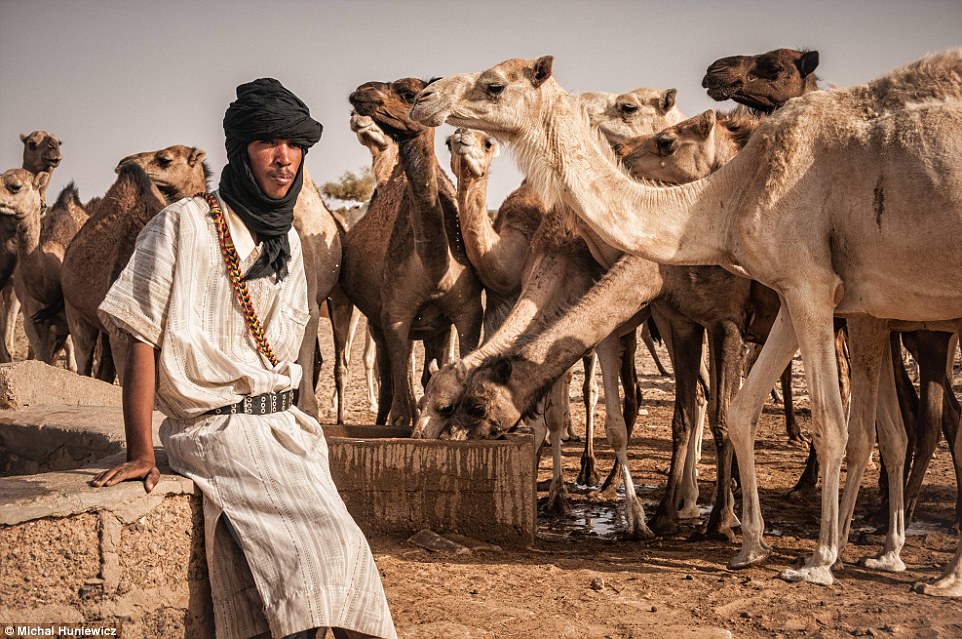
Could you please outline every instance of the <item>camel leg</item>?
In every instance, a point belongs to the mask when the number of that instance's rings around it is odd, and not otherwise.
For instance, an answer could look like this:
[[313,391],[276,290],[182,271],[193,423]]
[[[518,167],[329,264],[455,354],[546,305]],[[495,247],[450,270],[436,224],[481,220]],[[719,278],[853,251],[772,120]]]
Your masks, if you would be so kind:
[[[582,363],[584,371],[584,378],[582,388],[582,396],[585,409],[586,431],[588,422],[594,420],[594,414],[599,398],[599,389],[595,374],[597,359],[596,353],[592,352],[582,358]],[[568,439],[574,441],[578,441],[578,436],[571,428],[573,424],[569,424]]]
[[595,427],[594,408],[598,400],[598,387],[595,381],[595,366],[598,360],[597,352],[593,352],[582,359],[585,372],[585,380],[583,386],[583,395],[585,399],[586,408],[584,449],[581,457],[579,474],[576,480],[578,484],[592,486],[599,484],[599,478],[596,468],[596,458],[594,452],[594,433]]
[[417,416],[413,388],[413,377],[411,361],[414,343],[409,339],[410,329],[410,318],[401,319],[383,322],[383,327],[386,353],[393,385],[393,399],[390,405],[388,425],[403,428],[412,428]]
[[621,368],[621,339],[617,334],[612,334],[598,345],[597,350],[601,365],[605,395],[606,415],[605,419],[606,437],[621,467],[625,493],[624,501],[627,524],[626,537],[633,540],[651,540],[655,534],[646,526],[644,509],[641,500],[637,497],[631,476],[627,458],[628,430],[621,409],[619,395],[619,375]]
[[651,527],[659,536],[678,533],[678,493],[683,480],[684,463],[693,427],[699,370],[702,362],[702,347],[704,328],[686,320],[672,319],[662,335],[666,335],[672,367],[675,373],[675,399],[672,426],[672,454],[666,491],[656,510]]
[[[621,384],[624,391],[623,414],[629,441],[638,415],[643,412],[640,407],[643,399],[635,361],[637,350],[637,337],[635,329],[631,329],[620,337],[620,355],[621,365],[620,376]],[[622,470],[617,458],[600,489],[602,492],[615,491],[620,484]]]
[[[962,597],[962,537],[960,537],[959,546],[953,558],[949,561],[943,574],[932,583],[916,583],[912,588],[917,592],[933,596],[946,597]],[[956,431],[956,436],[953,441],[952,449],[956,451],[962,451],[962,425]],[[956,336],[962,331],[962,322],[956,325]],[[952,351],[953,355],[955,349],[953,345]]]
[[862,562],[866,567],[891,572],[900,572],[905,570],[905,566],[900,557],[900,553],[905,541],[904,476],[904,465],[907,437],[901,418],[894,381],[891,355],[887,352],[883,355],[880,376],[878,409],[876,423],[878,428],[879,450],[886,467],[890,486],[888,524],[884,546],[878,556],[866,558]]
[[839,551],[844,546],[848,538],[861,480],[876,441],[876,420],[879,397],[878,384],[882,367],[882,359],[885,355],[884,343],[889,337],[886,322],[869,318],[849,320],[848,325],[852,368],[851,387],[855,400],[852,404],[848,425],[848,439],[846,445],[846,480],[840,508]]
[[728,435],[728,411],[730,402],[740,382],[740,356],[743,344],[739,327],[730,322],[720,322],[709,331],[711,362],[711,388],[709,406],[709,420],[716,448],[716,487],[712,509],[705,531],[710,538],[723,538],[734,542],[733,527],[738,524],[734,514],[734,500],[731,489],[733,450]]
[[663,376],[667,376],[670,374],[661,361],[656,349],[655,343],[651,333],[648,321],[644,321],[641,326],[641,337],[658,371],[659,375]]
[[20,311],[20,302],[17,298],[17,294],[13,289],[13,279],[11,278],[0,292],[0,304],[3,308],[0,312],[0,333],[2,337],[0,341],[0,364],[5,364],[13,361],[13,350],[14,330],[17,325],[17,315]]
[[743,385],[729,408],[729,436],[733,444],[739,467],[743,512],[741,521],[742,537],[742,548],[728,563],[729,568],[736,569],[748,567],[764,561],[771,549],[763,540],[764,523],[759,502],[753,447],[758,421],[765,401],[778,377],[794,354],[798,344],[786,305],[782,304],[767,340]]
[[906,523],[910,523],[913,517],[924,477],[937,445],[942,425],[942,412],[945,401],[946,365],[951,334],[926,330],[903,334],[903,341],[919,365],[920,411],[916,420],[916,447],[905,489]]
[[393,378],[390,361],[388,355],[383,331],[378,327],[369,323],[369,331],[375,343],[376,362],[379,380],[379,386],[378,409],[374,423],[380,425],[386,424],[389,411],[393,398]]
[[[839,509],[838,494],[841,468],[847,437],[846,418],[839,389],[839,379],[834,342],[833,298],[838,284],[833,273],[822,279],[826,286],[814,285],[792,290],[782,301],[788,308],[805,367],[806,377],[811,396],[812,408],[813,438],[822,470],[823,486],[821,497],[820,531],[815,551],[802,568],[784,570],[780,576],[787,581],[804,581],[830,586],[834,581],[831,569],[838,555]],[[813,282],[819,282],[818,274],[813,272]],[[783,369],[788,361],[783,361],[779,369]]]
[[800,427],[795,419],[792,384],[793,368],[791,360],[783,372],[780,379],[780,384],[782,391],[783,410],[785,419],[786,429],[789,442],[800,445],[807,445],[807,441],[803,436],[801,432]]
[[563,441],[580,441],[574,431],[570,410],[570,385],[573,378],[573,368],[569,368],[560,379],[564,386],[563,395],[565,400],[557,406],[561,413],[561,418],[563,422],[563,433],[562,437]]
[[331,402],[332,409],[335,413],[338,424],[344,424],[345,401],[344,403],[348,369],[351,358],[351,350],[355,333],[361,314],[348,299],[339,286],[335,286],[326,302],[332,331],[334,350],[334,375],[335,387]]
[[373,413],[378,413],[378,398],[380,374],[377,364],[378,358],[378,347],[369,328],[365,333],[365,341],[363,355],[363,360],[365,371],[365,377],[369,403],[369,411]]
[[679,519],[696,519],[700,517],[701,512],[697,502],[700,495],[697,481],[698,475],[698,464],[701,460],[704,428],[708,413],[707,407],[708,403],[703,394],[696,393],[695,415],[694,426],[691,430],[684,465],[683,480],[679,490]]
[[[564,427],[560,406],[563,387],[559,380],[553,384],[545,399],[544,419],[547,425],[547,431],[551,443],[553,463],[553,474],[548,493],[545,509],[549,512],[561,514],[567,514],[569,509],[568,504],[566,487],[563,479],[562,456],[562,438]],[[563,398],[567,401],[567,395]]]

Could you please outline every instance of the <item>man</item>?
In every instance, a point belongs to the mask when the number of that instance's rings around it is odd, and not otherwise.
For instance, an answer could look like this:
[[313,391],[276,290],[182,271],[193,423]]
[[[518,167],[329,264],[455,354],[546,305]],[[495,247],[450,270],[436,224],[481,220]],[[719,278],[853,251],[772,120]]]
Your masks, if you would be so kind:
[[106,324],[131,336],[123,398],[129,461],[96,476],[93,486],[110,486],[127,479],[143,479],[148,493],[159,480],[151,439],[151,414],[155,398],[166,418],[159,432],[173,470],[194,480],[203,492],[207,551],[217,639],[314,637],[316,627],[333,627],[335,637],[396,637],[378,572],[365,539],[344,506],[330,477],[325,439],[317,422],[291,405],[291,395],[304,373],[295,362],[308,317],[307,291],[299,237],[292,228],[293,208],[302,184],[302,157],[321,136],[321,128],[301,101],[274,79],[262,79],[240,86],[224,117],[228,164],[223,171],[218,192],[182,200],[161,211],[140,233],[134,254],[98,310]]

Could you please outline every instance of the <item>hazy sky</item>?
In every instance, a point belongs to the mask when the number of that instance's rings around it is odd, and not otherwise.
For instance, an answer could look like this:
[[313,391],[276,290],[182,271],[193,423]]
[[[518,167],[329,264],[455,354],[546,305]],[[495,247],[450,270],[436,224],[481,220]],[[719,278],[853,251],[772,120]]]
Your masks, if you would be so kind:
[[[349,93],[362,82],[415,76],[424,78],[485,69],[507,58],[555,55],[554,73],[566,90],[624,92],[640,87],[677,88],[680,108],[690,116],[710,107],[730,108],[733,104],[712,102],[699,85],[707,65],[720,56],[761,52],[782,47],[818,49],[821,79],[842,86],[868,81],[890,69],[932,52],[962,45],[962,4],[957,0],[792,1],[727,0],[723,2],[610,0],[535,2],[509,1],[241,0],[0,0],[0,171],[20,166],[23,148],[18,135],[42,128],[63,139],[63,162],[52,176],[51,196],[74,179],[84,200],[104,193],[113,181],[116,161],[130,154],[180,144],[202,147],[216,176],[225,161],[221,121],[237,85],[258,77],[276,77],[310,106],[313,116],[324,125],[324,136],[306,158],[315,181],[322,183],[369,164],[370,157],[349,129]],[[495,159],[489,185],[489,206],[495,206],[521,182],[510,156]],[[439,144],[440,163],[447,169],[449,157]],[[438,140],[452,131],[443,126]]]

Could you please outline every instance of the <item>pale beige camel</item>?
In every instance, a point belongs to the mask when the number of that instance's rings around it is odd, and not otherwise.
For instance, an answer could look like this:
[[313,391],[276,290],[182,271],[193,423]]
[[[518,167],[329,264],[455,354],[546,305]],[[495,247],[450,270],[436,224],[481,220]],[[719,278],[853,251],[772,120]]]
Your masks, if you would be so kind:
[[[845,89],[810,93],[791,102],[762,125],[743,152],[713,176],[680,187],[660,188],[629,181],[592,137],[585,117],[575,112],[551,74],[552,59],[510,60],[482,73],[452,76],[434,83],[420,95],[411,116],[432,125],[444,122],[485,130],[513,146],[522,169],[545,196],[567,203],[599,236],[616,247],[661,263],[717,264],[752,277],[776,289],[783,303],[766,346],[733,404],[730,434],[738,455],[743,485],[743,548],[729,564],[738,568],[761,561],[768,555],[758,497],[752,445],[758,413],[776,378],[800,345],[811,395],[814,436],[823,470],[821,531],[815,553],[801,569],[783,571],[783,578],[832,584],[840,531],[838,496],[839,472],[847,435],[835,364],[833,314],[851,317],[853,361],[863,362],[866,401],[853,405],[852,434],[870,430],[875,419],[878,361],[883,358],[889,324],[881,317],[918,322],[962,317],[962,294],[944,283],[959,281],[962,256],[956,239],[962,228],[958,172],[962,157],[959,132],[962,127],[962,51],[954,50],[924,58],[870,83]],[[943,577],[925,591],[951,596],[962,595],[958,553]],[[885,427],[883,418],[879,433],[883,457],[901,472],[898,434]],[[850,464],[864,454],[850,449]]]
[[[43,217],[26,216],[18,221],[18,261],[14,276],[15,291],[24,311],[24,329],[34,356],[45,363],[52,364],[58,351],[65,346],[68,330],[61,286],[61,269],[67,246],[89,217],[81,204],[75,185],[71,182],[61,193],[56,202]],[[77,370],[72,349],[67,349],[67,369]]]
[[[399,145],[399,162],[387,186],[378,189],[366,215],[352,227],[346,236],[341,285],[351,300],[366,316],[377,343],[381,383],[377,423],[413,427],[418,415],[409,365],[413,339],[425,341],[426,361],[436,359],[444,364],[451,323],[457,327],[462,356],[477,346],[480,339],[482,316],[481,285],[465,254],[458,221],[455,189],[438,163],[434,150],[434,130],[412,121],[407,114],[417,93],[426,85],[423,81],[409,78],[390,83],[370,82],[359,86],[349,98],[357,114],[368,116]],[[427,383],[427,366],[421,382]]]
[[[85,375],[92,375],[95,347],[104,329],[97,315],[97,308],[132,254],[136,236],[148,221],[169,203],[206,190],[210,173],[203,161],[206,153],[198,148],[177,145],[157,151],[131,155],[121,160],[116,169],[119,178],[103,197],[90,219],[77,233],[65,252],[62,268],[62,288],[67,318],[76,352],[78,371]],[[121,335],[109,335],[109,342],[100,339],[102,349],[100,377],[113,381],[114,373],[121,374],[126,350],[126,341]]]
[[9,222],[14,230],[14,240],[25,233],[25,229],[36,228],[38,237],[40,218],[44,205],[44,198],[43,194],[49,181],[50,174],[46,172],[39,172],[35,174],[25,169],[11,169],[0,175],[0,217],[5,223]]
[[[17,251],[16,242],[17,228],[12,218],[0,219],[0,297],[0,336],[3,340],[0,344],[0,363],[11,361],[11,354],[14,347],[14,331],[21,304],[14,291],[13,276],[16,267]],[[53,171],[62,162],[61,141],[46,131],[38,130],[25,135],[21,134],[20,139],[23,144],[23,155],[22,168],[36,175],[42,172],[52,175]],[[46,193],[49,178],[41,190],[41,218],[47,210]]]
[[[902,418],[909,436],[909,453],[906,459],[910,470],[905,487],[906,521],[910,523],[925,472],[937,444],[940,430],[944,431],[956,462],[957,491],[956,510],[956,528],[962,520],[962,455],[953,448],[961,410],[955,398],[945,366],[950,350],[949,334],[932,331],[912,331],[893,334],[891,348],[896,375],[896,386]],[[741,55],[722,58],[710,64],[702,82],[711,97],[717,100],[731,99],[758,111],[770,113],[792,99],[819,89],[818,80],[814,73],[819,61],[818,52],[780,49],[757,55]],[[904,368],[899,341],[900,334],[904,344],[920,364],[920,397],[916,396]],[[801,441],[801,434],[792,419],[791,401],[790,366],[782,377],[787,424],[790,440]],[[806,468],[794,490],[813,490],[818,473],[813,447]],[[880,474],[880,491],[887,496],[887,474]],[[843,403],[847,395],[847,379],[842,375]],[[840,371],[848,370],[843,354],[839,359]],[[845,333],[838,332],[839,345],[844,348]]]

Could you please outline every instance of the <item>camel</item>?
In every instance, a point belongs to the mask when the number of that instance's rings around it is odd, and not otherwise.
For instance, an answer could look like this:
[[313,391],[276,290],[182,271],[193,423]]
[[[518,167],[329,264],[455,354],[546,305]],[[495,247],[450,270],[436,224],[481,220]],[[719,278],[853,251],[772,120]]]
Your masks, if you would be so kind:
[[[61,193],[56,202],[42,219],[38,216],[27,216],[18,220],[18,263],[14,275],[15,290],[24,310],[24,328],[32,351],[37,359],[52,365],[56,353],[64,346],[68,331],[61,287],[61,270],[66,248],[89,217],[80,202],[76,186],[71,182]],[[67,351],[67,369],[77,370],[72,348]]]
[[[909,435],[908,469],[905,490],[906,522],[911,522],[925,472],[935,448],[941,427],[956,459],[960,456],[953,445],[961,411],[953,394],[950,380],[945,374],[945,363],[954,347],[945,334],[931,331],[914,331],[893,335],[891,349],[896,376],[896,384],[902,418]],[[708,68],[701,84],[715,100],[733,100],[761,112],[769,113],[783,106],[791,99],[819,90],[818,79],[814,73],[819,61],[818,52],[780,49],[757,55],[727,57],[715,61]],[[898,343],[898,335],[922,367],[920,385],[922,397],[920,402],[907,376],[901,357],[902,348]],[[813,447],[801,479],[794,490],[805,489],[813,490],[818,471]],[[791,374],[790,365],[782,377],[786,418],[791,420]],[[962,523],[962,460],[956,467],[958,488],[957,493],[956,526]],[[800,441],[802,436],[792,421],[787,423],[790,440]],[[879,479],[880,489],[887,496],[887,474],[882,472]],[[838,333],[839,345],[844,349],[844,333]],[[840,355],[839,368],[846,364]],[[843,401],[846,397],[843,378]],[[887,503],[883,503],[883,510],[888,510]],[[946,399],[943,412],[943,395]]]
[[399,163],[386,186],[379,187],[366,215],[351,228],[345,239],[341,284],[350,299],[367,317],[378,348],[378,360],[381,382],[377,423],[405,427],[412,427],[418,417],[409,370],[411,339],[424,340],[427,362],[434,358],[443,363],[451,324],[457,327],[461,356],[475,348],[480,339],[482,317],[481,286],[465,253],[457,216],[456,191],[434,157],[434,129],[413,122],[407,115],[415,96],[426,84],[418,79],[403,79],[392,83],[372,82],[360,85],[349,98],[357,114],[369,117],[399,145]]
[[[0,222],[0,289],[2,293],[0,300],[0,336],[3,340],[0,344],[0,363],[11,361],[11,355],[14,345],[14,332],[17,316],[20,310],[20,302],[15,295],[12,278],[16,266],[17,252],[16,242],[17,225],[12,218],[2,218]],[[50,176],[62,160],[61,141],[46,131],[38,130],[25,135],[21,133],[20,138],[24,146],[22,168],[36,175],[42,172],[48,173],[48,179],[41,190],[41,218],[47,210],[46,191]]]
[[[518,199],[524,203],[520,210],[528,209],[537,213],[526,219],[542,219],[535,240],[508,244],[481,219],[477,226],[491,238],[486,244],[504,252],[506,246],[517,249],[508,255],[529,252],[520,298],[499,330],[477,350],[456,366],[444,369],[431,380],[422,399],[422,416],[414,432],[414,437],[437,437],[449,427],[448,421],[460,398],[468,372],[488,356],[509,347],[523,331],[530,331],[533,324],[555,316],[582,296],[597,277],[585,269],[598,269],[588,256],[589,251],[599,265],[610,259],[602,248],[596,253],[564,223],[566,212],[546,210],[524,183],[503,205],[499,221],[509,206],[516,207]],[[621,96],[598,93],[578,95],[579,106],[593,117],[593,127],[611,143],[678,121],[682,116],[675,106],[675,90],[639,89]],[[640,399],[634,367],[634,328],[648,316],[644,315],[626,323],[613,338],[627,340],[616,347],[608,343],[603,349],[602,368],[610,421],[619,413],[619,423],[605,429],[615,449],[626,447],[629,429],[637,414]],[[536,442],[544,441],[546,425],[550,432],[555,473],[549,491],[548,509],[564,512],[566,498],[561,473],[559,419],[552,412],[567,406],[567,393],[563,375],[559,374],[543,381],[552,387],[546,398],[546,421],[533,420]],[[594,484],[592,419],[586,425],[586,449],[579,481]],[[613,495],[620,466],[616,466],[602,488]],[[617,384],[619,371],[625,386],[624,416],[620,415],[621,405]],[[647,530],[641,526],[632,526],[628,535],[646,536]],[[655,102],[656,108],[638,111],[637,103]],[[502,282],[515,286],[513,279],[501,278]],[[633,503],[628,496],[626,503],[630,509]],[[584,392],[590,402],[589,388]],[[465,436],[456,431],[454,437]]]
[[28,218],[36,218],[38,228],[42,207],[42,195],[49,181],[50,174],[46,172],[33,173],[25,169],[10,169],[0,175],[0,216],[11,219],[19,226],[22,221]]
[[[513,306],[506,326],[501,326],[493,340],[487,339],[481,350],[471,354],[465,363],[464,370],[511,342],[523,331],[552,296],[558,293],[552,282],[563,272],[552,273],[551,269],[567,269],[571,266],[558,262],[555,257],[543,255],[545,247],[531,238],[549,211],[525,182],[504,201],[494,224],[487,216],[477,216],[467,225],[477,232],[465,235],[476,240],[475,265],[489,292],[508,297]],[[672,124],[684,118],[675,106],[676,91],[642,88],[620,95],[599,92],[578,95],[579,105],[592,117],[593,125],[612,143]],[[436,437],[444,431],[447,421],[444,413],[459,393],[460,377],[452,368],[435,379],[422,401],[422,417],[414,432],[415,436]],[[637,397],[634,391],[626,394],[626,412],[637,413]],[[576,242],[552,243],[553,249],[576,247]],[[629,365],[628,374],[633,368],[633,358],[624,358]],[[598,253],[595,258],[604,263],[607,257]],[[586,437],[586,445],[591,446],[592,437]],[[646,341],[653,354],[654,344]],[[590,398],[590,388],[584,392]],[[556,395],[567,396],[560,390]]]
[[819,63],[819,51],[809,50],[777,49],[763,54],[730,56],[716,60],[708,68],[702,82],[702,87],[707,89],[709,96],[718,101],[731,99],[756,111],[769,114],[781,107],[790,99],[818,90],[818,78],[814,71]]
[[[872,82],[844,89],[814,92],[792,101],[765,121],[737,158],[707,178],[674,188],[632,183],[593,139],[586,118],[575,111],[551,73],[553,58],[512,59],[482,73],[454,75],[437,81],[418,96],[411,116],[429,125],[443,122],[485,130],[514,147],[520,166],[542,195],[566,204],[605,241],[632,254],[666,264],[714,264],[751,277],[776,290],[783,302],[769,339],[731,407],[730,435],[740,462],[743,496],[742,549],[729,563],[734,568],[752,565],[767,558],[753,457],[754,428],[765,397],[794,352],[800,346],[812,399],[813,435],[823,472],[822,513],[817,549],[802,568],[782,571],[785,580],[830,584],[840,540],[838,489],[843,448],[849,439],[849,473],[869,459],[863,443],[875,420],[879,368],[884,368],[889,320],[950,323],[956,335],[962,330],[962,294],[943,283],[958,281],[962,255],[955,239],[962,230],[959,131],[962,126],[962,50],[951,50],[910,63]],[[849,318],[853,371],[853,413],[846,431],[834,354],[834,314]],[[895,498],[899,499],[905,438],[880,415],[879,439]],[[940,579],[919,589],[943,596],[962,596],[962,548]],[[857,493],[857,483],[846,481],[846,493]]]
[[[115,170],[119,176],[96,208],[88,222],[81,227],[65,252],[62,267],[62,288],[67,319],[77,356],[78,371],[85,375],[92,375],[94,351],[100,334],[106,332],[97,315],[97,308],[132,254],[136,237],[145,224],[169,203],[205,190],[210,173],[203,161],[206,152],[193,147],[178,145],[157,151],[131,155],[121,160]],[[112,379],[115,372],[109,368],[111,363],[123,382],[122,372],[127,342],[120,335],[110,335],[109,348],[102,356],[102,377]]]

